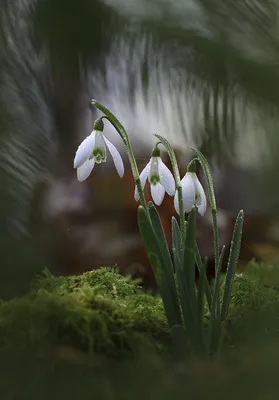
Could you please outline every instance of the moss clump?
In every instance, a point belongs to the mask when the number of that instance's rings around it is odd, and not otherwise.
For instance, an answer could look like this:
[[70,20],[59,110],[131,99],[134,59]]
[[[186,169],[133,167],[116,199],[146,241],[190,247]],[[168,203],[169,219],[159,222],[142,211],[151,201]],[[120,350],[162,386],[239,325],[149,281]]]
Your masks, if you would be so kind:
[[[0,350],[9,347],[25,350],[44,355],[53,353],[68,357],[69,349],[74,350],[73,356],[78,355],[86,356],[95,354],[119,358],[136,356],[144,351],[148,353],[152,350],[158,352],[165,350],[168,342],[167,324],[161,299],[144,293],[136,283],[123,277],[111,268],[102,268],[78,276],[56,277],[47,271],[33,283],[29,293],[19,298],[0,302]],[[248,270],[248,275],[238,274],[235,279],[225,341],[236,348],[250,342],[255,339],[269,338],[277,334],[279,327],[279,291],[266,285],[269,273],[274,277],[274,270],[265,265],[251,264]]]
[[99,353],[113,357],[120,357],[137,354],[144,347],[159,349],[162,345],[155,338],[167,329],[161,299],[142,292],[136,284],[126,278],[122,277],[112,269],[102,268],[84,274],[80,276],[62,277],[54,277],[48,271],[32,285],[31,291],[25,296],[0,304],[0,346],[16,346],[34,350],[44,354],[61,347],[66,346],[80,350],[88,354]]
[[[247,275],[237,274],[234,284],[227,333],[230,339],[229,344],[235,346],[232,352],[225,347],[217,359],[196,361],[188,360],[179,363],[173,362],[160,351],[163,347],[157,335],[166,334],[167,328],[161,300],[143,293],[137,285],[121,276],[113,270],[104,268],[78,276],[66,277],[55,277],[46,271],[43,277],[34,282],[28,295],[0,304],[0,363],[2,367],[0,377],[0,400],[24,398],[32,400],[53,398],[66,399],[94,397],[106,400],[140,399],[147,398],[167,400],[173,397],[228,399],[244,398],[267,399],[276,398],[278,391],[279,343],[278,339],[279,319],[279,292],[275,278],[276,270],[265,265],[251,264],[247,270]],[[273,288],[266,284],[272,280]],[[51,353],[56,357],[46,357]],[[39,352],[44,357],[37,357]]]

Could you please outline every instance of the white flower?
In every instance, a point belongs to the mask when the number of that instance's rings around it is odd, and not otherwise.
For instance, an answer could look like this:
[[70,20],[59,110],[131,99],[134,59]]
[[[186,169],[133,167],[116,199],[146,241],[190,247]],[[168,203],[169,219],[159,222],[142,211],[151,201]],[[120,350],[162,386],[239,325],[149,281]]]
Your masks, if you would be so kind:
[[[169,195],[174,196],[175,192],[175,182],[172,174],[165,164],[163,162],[160,156],[152,156],[149,162],[143,170],[140,175],[140,179],[142,188],[144,190],[145,185],[147,178],[151,186],[151,194],[155,204],[159,206],[163,201],[166,191]],[[135,200],[138,201],[139,199],[139,194],[137,188],[135,190]]]
[[74,160],[74,168],[77,169],[77,179],[81,182],[88,178],[91,172],[94,167],[95,163],[101,163],[106,161],[106,147],[107,147],[113,159],[114,164],[117,171],[120,177],[123,177],[124,173],[124,167],[122,159],[119,152],[113,144],[104,136],[102,131],[98,130],[93,130],[89,136],[80,144],[77,150]]
[[[189,213],[195,204],[199,213],[203,216],[206,210],[207,202],[204,190],[195,172],[187,172],[184,177],[181,181],[182,190],[183,204],[184,212]],[[179,213],[178,192],[176,191],[174,199],[174,206],[177,213]]]

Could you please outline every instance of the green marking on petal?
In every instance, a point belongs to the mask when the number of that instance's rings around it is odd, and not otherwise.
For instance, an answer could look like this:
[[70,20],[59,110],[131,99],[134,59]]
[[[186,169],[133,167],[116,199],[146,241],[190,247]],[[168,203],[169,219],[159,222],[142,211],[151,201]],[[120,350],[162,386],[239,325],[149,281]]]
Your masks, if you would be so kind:
[[94,157],[90,156],[95,159],[96,163],[101,163],[106,161],[106,152],[104,152],[102,148],[96,147],[95,147],[93,151],[93,156]]
[[150,183],[155,186],[156,185],[160,182],[160,178],[158,174],[152,174],[150,177]]

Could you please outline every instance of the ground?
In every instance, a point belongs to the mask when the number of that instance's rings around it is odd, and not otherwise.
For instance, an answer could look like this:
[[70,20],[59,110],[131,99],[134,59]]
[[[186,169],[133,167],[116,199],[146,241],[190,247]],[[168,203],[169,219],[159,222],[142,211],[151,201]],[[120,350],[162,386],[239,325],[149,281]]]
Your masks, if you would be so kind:
[[279,280],[277,268],[251,262],[246,274],[237,275],[234,285],[232,304],[227,325],[224,347],[218,358],[204,361],[187,360],[178,362],[172,360],[166,322],[160,297],[155,297],[143,292],[136,283],[122,277],[114,270],[106,268],[71,277],[55,277],[46,270],[43,276],[35,281],[27,295],[0,303],[0,399],[76,399],[91,396],[104,399],[166,399],[189,395],[193,398],[215,397],[220,398],[252,397],[258,399],[273,399],[279,388],[277,374],[279,363],[279,298],[276,284]]

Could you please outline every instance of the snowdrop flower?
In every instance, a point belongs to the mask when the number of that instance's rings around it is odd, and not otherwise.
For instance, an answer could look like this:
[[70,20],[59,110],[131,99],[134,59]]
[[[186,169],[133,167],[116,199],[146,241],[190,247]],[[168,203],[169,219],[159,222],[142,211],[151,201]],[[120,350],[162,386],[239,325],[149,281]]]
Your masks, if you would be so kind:
[[[190,167],[181,181],[182,190],[183,204],[184,212],[189,213],[194,205],[197,207],[199,213],[203,216],[206,210],[207,202],[204,190],[198,178],[197,177],[196,173],[191,171]],[[174,201],[174,206],[177,213],[179,214],[178,193],[176,190]]]
[[[166,191],[170,196],[174,196],[175,192],[175,182],[172,174],[168,168],[163,162],[161,158],[159,149],[156,146],[154,150],[153,150],[151,159],[140,174],[140,178],[142,189],[144,190],[145,185],[147,178],[151,186],[151,194],[154,201],[157,206],[161,205],[163,201]],[[139,199],[139,194],[137,188],[135,190],[135,200],[138,201]]]
[[87,179],[94,167],[96,163],[101,163],[106,161],[106,147],[107,147],[113,159],[114,164],[117,171],[120,177],[123,177],[124,173],[124,167],[122,159],[119,152],[113,144],[104,136],[103,131],[104,122],[100,119],[94,122],[93,130],[89,136],[80,144],[77,150],[74,160],[74,168],[77,169],[77,179],[81,182]]

